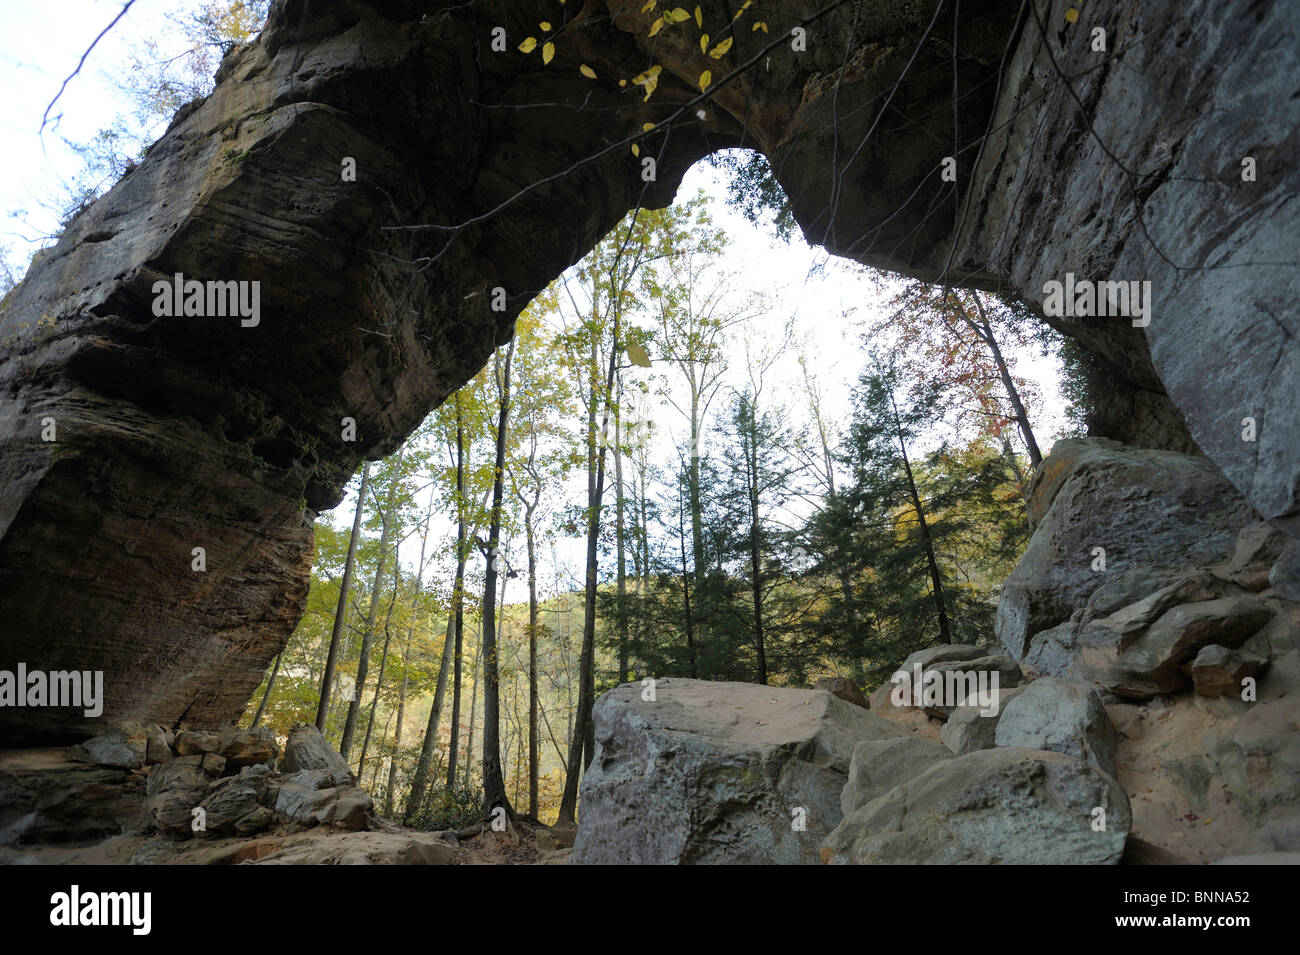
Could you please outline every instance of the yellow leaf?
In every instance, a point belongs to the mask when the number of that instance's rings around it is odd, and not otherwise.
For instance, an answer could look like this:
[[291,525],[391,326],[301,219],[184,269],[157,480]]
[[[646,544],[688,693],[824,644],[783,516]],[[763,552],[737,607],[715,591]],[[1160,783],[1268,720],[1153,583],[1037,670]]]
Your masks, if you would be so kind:
[[643,132],[652,130],[656,124],[648,122],[643,124],[642,129]]
[[632,154],[638,158],[640,154],[640,150],[638,145],[634,143],[631,147]]
[[691,14],[681,7],[672,9],[671,14],[665,13],[665,19],[671,18],[670,22],[677,23],[684,22],[691,19]]
[[751,28],[751,33],[760,30],[765,33],[769,33],[768,28],[765,22],[756,21]]
[[651,361],[649,356],[645,349],[638,344],[629,342],[626,347],[627,355],[634,365],[647,368],[651,367]]
[[708,54],[715,59],[719,59],[729,51],[733,45],[734,39],[729,37],[719,42]]
[[701,8],[697,5],[694,12],[694,16],[698,27],[702,28],[702,13]]
[[555,52],[555,46],[551,41],[543,45],[542,56],[544,64],[549,64],[553,57]]
[[655,7],[657,3],[657,0],[649,0],[643,7],[641,12],[644,13],[652,11]]
[[747,0],[736,13],[733,17],[733,22],[739,19],[752,4],[752,0]]
[[550,32],[552,28],[551,22],[547,21],[541,21],[539,24],[539,28],[544,32]]
[[709,35],[705,33],[700,36],[700,48],[702,53],[706,52],[709,39]]
[[711,85],[712,79],[711,71],[705,69],[699,78],[699,86],[701,91],[705,91]]
[[655,20],[650,27],[648,34],[649,37],[653,37],[662,29],[664,22],[664,18],[662,17]]
[[580,73],[584,76],[590,79],[596,79],[596,74],[594,70],[586,64],[582,64],[580,67]]
[[525,54],[532,52],[536,47],[537,43],[536,39],[530,36],[519,44],[518,49]]
[[1065,12],[1065,19],[1072,24],[1078,21],[1078,10],[1071,8]]
[[652,77],[644,84],[645,94],[643,101],[648,101],[648,100],[656,88],[658,81],[657,77]]
[[625,87],[627,84],[627,80],[625,79],[620,79],[619,82],[620,87]]

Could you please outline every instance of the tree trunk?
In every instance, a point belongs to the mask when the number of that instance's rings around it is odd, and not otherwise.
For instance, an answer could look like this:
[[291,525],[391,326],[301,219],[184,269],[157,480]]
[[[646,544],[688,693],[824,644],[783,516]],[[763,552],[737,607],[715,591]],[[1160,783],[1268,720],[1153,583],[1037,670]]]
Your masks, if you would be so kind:
[[767,682],[767,666],[763,615],[758,461],[757,448],[758,436],[757,429],[756,410],[751,403],[748,407],[748,419],[741,424],[750,431],[745,441],[748,498],[751,522],[749,539],[753,605],[753,618],[758,668],[758,683],[764,686]]
[[468,789],[471,779],[471,768],[474,758],[474,744],[477,726],[477,712],[478,692],[481,679],[480,675],[483,659],[483,631],[480,620],[480,642],[473,673],[473,684],[470,705],[470,719],[464,764],[464,777],[463,786]]
[[386,616],[384,628],[385,638],[381,654],[381,661],[374,694],[367,719],[367,723],[358,764],[357,777],[362,778],[366,758],[373,730],[375,717],[386,670],[386,662],[391,641],[391,621],[392,611],[400,585],[400,564],[394,555],[394,589]]
[[363,469],[356,510],[340,588],[340,593],[333,624],[329,648],[315,722],[318,731],[325,735],[330,697],[336,669],[339,646],[345,617],[363,516],[365,496],[369,481],[370,462],[366,462]]
[[899,442],[910,494],[918,520],[918,524],[932,582],[932,596],[937,613],[941,643],[950,644],[952,640],[946,610],[942,580],[934,550],[929,528],[910,465],[900,419],[891,393],[891,406],[893,410],[896,432]]
[[628,640],[628,620],[626,606],[626,565],[621,440],[621,407],[615,411],[615,436],[613,452],[615,487],[616,572],[617,576],[616,591],[617,606],[616,623],[618,646],[618,661],[619,683],[628,682],[629,645]]
[[983,339],[989,347],[998,370],[1002,382],[1012,406],[1014,415],[1026,445],[1032,466],[1036,468],[1041,464],[1042,456],[1018,390],[1011,376],[978,293],[972,293],[980,318]]
[[457,497],[458,519],[457,546],[457,567],[453,590],[454,636],[455,640],[453,696],[447,774],[448,788],[455,787],[458,752],[462,687],[463,653],[463,589],[467,542],[467,521],[465,499],[464,432],[459,392],[456,399],[457,443]]
[[500,543],[500,531],[510,403],[511,366],[515,345],[513,337],[507,349],[503,365],[499,418],[496,440],[496,450],[485,576],[482,615],[484,686],[484,717],[482,766],[485,808],[489,812],[500,806],[513,815],[506,790],[501,759],[500,738],[500,697],[496,597]]
[[263,716],[275,682],[281,663],[284,651],[282,650],[276,656],[272,671],[267,684],[267,688],[264,694],[251,724],[251,728],[256,728],[259,724]]
[[448,673],[451,667],[454,648],[454,615],[449,612],[444,643],[435,695],[429,716],[419,758],[404,813],[404,821],[409,822],[418,811],[422,803],[432,762],[432,756],[437,740],[437,731],[441,710],[444,704]]
[[[365,628],[363,636],[353,694],[348,709],[339,750],[340,754],[347,760],[359,717],[359,711],[368,673],[369,657],[372,645],[379,604],[381,583],[387,555],[387,550],[396,516],[392,511],[392,499],[398,477],[394,475],[394,486],[390,487],[387,502],[388,514],[381,510],[382,529],[376,568]],[[402,455],[399,451],[399,464]]]
[[529,660],[528,664],[529,680],[529,722],[528,731],[529,795],[528,799],[529,813],[533,818],[538,818],[539,768],[539,749],[538,726],[539,701],[538,664],[538,642],[539,610],[536,585],[536,560],[532,510],[528,509],[525,517],[528,569],[529,609]]

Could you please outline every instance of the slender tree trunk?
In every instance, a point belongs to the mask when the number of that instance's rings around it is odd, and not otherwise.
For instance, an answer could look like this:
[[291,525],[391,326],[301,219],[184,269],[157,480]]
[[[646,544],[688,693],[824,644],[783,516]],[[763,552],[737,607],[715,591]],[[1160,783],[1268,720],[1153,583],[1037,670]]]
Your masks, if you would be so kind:
[[465,512],[464,430],[459,394],[457,392],[456,405],[457,437],[457,493],[458,521],[457,544],[457,568],[453,591],[455,640],[453,698],[450,730],[449,755],[447,772],[448,788],[455,787],[458,755],[462,688],[463,652],[463,590],[467,543],[467,516]]
[[1032,466],[1036,468],[1041,464],[1042,457],[1020,395],[1005,361],[979,295],[972,293],[980,318],[981,336],[990,349],[999,373],[1003,385],[1013,409],[1014,416],[1026,445]]
[[251,724],[251,728],[256,728],[259,724],[263,716],[273,689],[274,684],[281,664],[283,653],[283,648],[277,655],[275,659],[272,671],[268,680],[267,687]]
[[454,615],[449,611],[437,685],[433,703],[431,707],[419,758],[404,813],[404,821],[409,822],[418,811],[423,801],[434,749],[437,741],[437,733],[441,710],[444,705],[448,674],[451,668],[454,649]]
[[533,512],[530,507],[526,512],[525,521],[528,567],[529,609],[529,659],[528,663],[529,683],[529,753],[528,757],[529,771],[528,785],[529,789],[529,815],[538,818],[539,768],[539,749],[538,726],[539,703],[538,662],[538,644],[539,612],[536,583],[536,560],[533,521]]
[[481,679],[480,675],[483,661],[483,630],[480,621],[479,644],[479,651],[476,656],[473,674],[473,684],[470,705],[470,719],[464,764],[464,787],[469,788],[471,777],[471,769],[474,759],[474,745],[477,728],[477,712],[478,692]]
[[932,596],[937,614],[941,643],[950,644],[952,641],[946,609],[943,584],[934,549],[929,527],[909,461],[900,418],[891,393],[891,403],[909,490],[917,516],[918,524],[932,582]]
[[334,618],[329,648],[315,722],[318,731],[325,735],[330,698],[337,664],[338,651],[345,619],[353,572],[363,516],[365,496],[369,481],[370,463],[366,462],[363,470],[349,546],[340,587],[339,599]]
[[359,760],[357,773],[358,779],[362,778],[366,758],[373,730],[375,718],[386,670],[386,663],[391,641],[391,621],[392,611],[400,585],[400,564],[394,556],[394,589],[387,612],[384,627],[385,638],[381,654],[381,661],[375,690],[369,712]]
[[615,438],[613,451],[616,513],[616,572],[617,576],[616,591],[617,607],[616,622],[618,645],[618,657],[619,683],[626,683],[628,679],[629,648],[628,633],[625,538],[621,442],[621,407],[615,412]]
[[697,664],[694,625],[694,617],[691,604],[690,578],[686,565],[687,557],[686,548],[685,505],[684,495],[679,486],[679,541],[681,553],[685,632],[688,654],[689,676],[697,679]]
[[507,349],[503,365],[500,406],[496,443],[496,452],[484,587],[482,630],[483,634],[484,706],[483,780],[486,808],[489,813],[498,806],[503,806],[508,814],[513,814],[506,790],[501,758],[500,729],[500,698],[498,644],[496,629],[496,600],[506,447],[509,423],[511,372],[515,343],[513,337]]
[[400,753],[406,697],[408,689],[409,679],[405,664],[409,661],[410,635],[402,655],[404,673],[400,689],[396,717],[396,725],[389,767],[384,810],[384,817],[391,818],[393,814],[397,769]]
[[[571,740],[565,786],[557,821],[571,825],[575,822],[580,769],[589,764],[594,748],[594,727],[591,716],[594,705],[594,647],[598,574],[598,546],[600,515],[605,479],[606,444],[602,439],[596,449],[595,411],[598,395],[593,381],[589,419],[589,490],[583,638],[579,666],[579,691],[578,706]],[[618,360],[621,324],[619,311],[615,305],[612,337],[604,390],[604,413],[600,431],[602,437],[607,431]]]
[[757,444],[758,440],[756,412],[753,406],[748,405],[748,420],[742,424],[750,431],[745,441],[748,498],[751,524],[749,537],[753,606],[753,617],[758,667],[758,683],[765,685],[767,681],[767,665],[763,615],[759,486]]
[[[376,568],[359,658],[353,694],[348,709],[339,750],[344,759],[348,758],[359,717],[359,712],[368,672],[369,660],[378,610],[382,577],[386,562],[388,544],[391,538],[392,526],[396,519],[396,514],[381,512],[382,529]],[[388,504],[392,505],[390,492]]]

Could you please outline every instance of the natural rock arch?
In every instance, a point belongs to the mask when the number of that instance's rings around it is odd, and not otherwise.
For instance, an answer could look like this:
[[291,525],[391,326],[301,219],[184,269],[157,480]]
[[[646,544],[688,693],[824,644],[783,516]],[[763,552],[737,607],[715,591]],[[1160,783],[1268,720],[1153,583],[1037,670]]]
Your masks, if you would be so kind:
[[[6,665],[105,671],[106,719],[138,715],[197,726],[235,717],[297,621],[307,592],[313,513],[335,505],[360,460],[386,454],[485,360],[532,295],[589,249],[636,202],[664,205],[690,164],[720,147],[751,145],[767,154],[808,237],[865,263],[964,285],[1012,288],[1033,305],[1062,273],[1153,282],[1156,316],[1144,331],[1117,319],[1052,322],[1086,344],[1106,370],[1099,433],[1156,446],[1203,448],[1264,516],[1296,535],[1300,461],[1294,209],[1300,124],[1294,26],[1277,3],[1232,12],[1213,2],[1120,2],[1070,25],[1064,0],[1021,6],[965,0],[955,29],[951,6],[867,0],[793,1],[766,15],[768,32],[741,29],[705,100],[696,87],[702,61],[692,32],[651,37],[640,0],[445,3],[279,0],[260,39],[227,55],[214,94],[180,114],[143,162],[71,225],[0,310],[0,617]],[[180,273],[191,279],[261,282],[260,322],[154,316],[152,283]],[[10,710],[7,736],[85,735],[79,713]],[[550,64],[514,48],[543,18],[562,26]],[[657,160],[657,180],[647,185],[625,139],[677,113],[639,146]],[[654,62],[664,66],[654,98],[618,84]],[[740,3],[704,0],[705,23],[728,23]],[[957,157],[957,193],[939,177],[943,156]],[[1257,443],[1241,442],[1239,420],[1250,414],[1260,423]],[[491,28],[506,26],[509,52],[491,51]],[[806,27],[807,52],[789,50],[793,26]],[[491,312],[488,292],[504,287],[509,308]],[[358,441],[340,440],[342,418],[356,419]],[[191,570],[192,548],[206,549],[206,573]],[[339,175],[344,157],[356,160],[356,183]],[[1241,181],[1244,156],[1255,159],[1256,181]],[[1109,37],[1106,53],[1091,49],[1096,27]],[[58,439],[41,440],[50,418]]]

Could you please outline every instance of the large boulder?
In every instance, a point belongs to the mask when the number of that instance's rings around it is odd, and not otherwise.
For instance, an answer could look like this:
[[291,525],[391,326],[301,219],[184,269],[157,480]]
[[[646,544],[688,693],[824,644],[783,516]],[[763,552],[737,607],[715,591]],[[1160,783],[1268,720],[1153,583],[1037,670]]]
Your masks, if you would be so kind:
[[128,722],[112,726],[102,733],[69,749],[67,755],[72,760],[125,769],[139,769],[145,765],[148,746],[148,735],[144,726]]
[[641,686],[627,683],[603,695],[594,708],[596,751],[582,782],[579,827],[572,859],[576,863],[816,863],[821,842],[841,819],[840,797],[846,783],[855,746],[859,741],[899,737],[903,729],[827,692],[674,678],[657,682],[654,701],[643,699]]
[[862,741],[855,745],[846,784],[841,795],[841,810],[846,816],[940,761],[953,758],[953,753],[944,745],[915,736],[905,736],[891,739]]
[[1116,589],[1115,607],[1134,602],[1187,572],[1188,567],[1208,566],[1228,560],[1235,551],[1238,531],[1257,520],[1251,506],[1207,459],[1177,452],[1134,448],[1107,439],[1079,438],[1058,441],[1035,475],[1031,496],[1031,515],[1035,529],[1022,558],[1003,588],[997,614],[997,634],[1003,649],[1017,661],[1025,659],[1035,635],[1068,621],[1103,585]]
[[941,761],[846,816],[822,846],[822,861],[833,864],[1116,864],[1122,855],[1132,819],[1127,798],[1116,780],[1079,760],[1056,753],[1020,748],[997,748]]
[[1045,677],[1030,684],[1007,704],[997,722],[994,739],[997,746],[1048,750],[1079,758],[1113,777],[1116,773],[1115,763],[1117,735],[1099,694],[1091,684],[1050,677]]
[[341,778],[351,778],[350,767],[338,751],[331,747],[316,727],[308,724],[296,724],[291,730],[286,743],[281,769],[286,775],[305,770],[323,770]]

